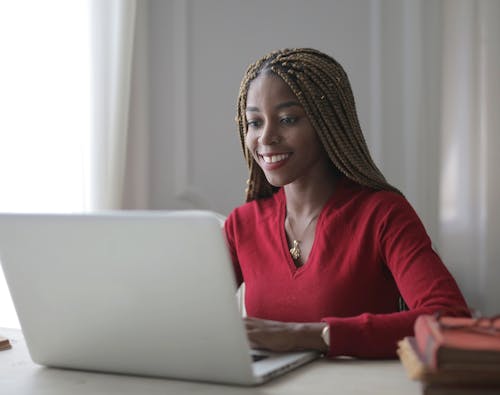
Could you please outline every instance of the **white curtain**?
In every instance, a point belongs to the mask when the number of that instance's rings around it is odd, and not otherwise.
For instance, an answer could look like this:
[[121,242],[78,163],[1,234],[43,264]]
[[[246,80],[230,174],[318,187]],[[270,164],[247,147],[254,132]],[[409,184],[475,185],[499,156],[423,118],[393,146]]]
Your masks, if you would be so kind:
[[448,0],[443,3],[443,55],[441,185],[440,228],[441,254],[456,275],[471,307],[478,309],[485,314],[500,313],[500,191],[500,6],[500,2],[496,0]]
[[88,148],[89,172],[86,177],[88,202],[87,210],[121,209],[124,205],[125,170],[127,165],[127,144],[130,138],[129,131],[131,96],[131,86],[137,6],[136,0],[92,0],[92,43],[91,47],[93,76],[92,83],[92,95],[93,117],[91,141]]
[[[83,209],[86,194],[82,184],[85,162],[84,147],[88,146],[90,103],[89,5],[89,1],[43,0],[25,1],[0,1],[0,211],[15,212],[77,212]],[[0,261],[0,327],[20,327],[3,274]]]

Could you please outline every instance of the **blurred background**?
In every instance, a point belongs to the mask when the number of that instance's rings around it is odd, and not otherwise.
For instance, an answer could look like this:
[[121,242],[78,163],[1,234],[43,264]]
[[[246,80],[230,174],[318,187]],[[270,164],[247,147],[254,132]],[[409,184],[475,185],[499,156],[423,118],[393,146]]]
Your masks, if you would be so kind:
[[[244,201],[247,174],[234,118],[240,81],[247,66],[267,52],[284,47],[314,47],[331,55],[343,65],[351,80],[360,121],[373,158],[388,180],[403,191],[422,219],[439,254],[460,285],[470,306],[486,314],[500,313],[500,233],[499,186],[500,117],[500,2],[495,0],[221,0],[56,0],[15,2],[0,0],[0,211],[45,212],[72,212],[111,209],[209,209],[225,215]],[[19,326],[5,282],[0,275],[0,326]]]

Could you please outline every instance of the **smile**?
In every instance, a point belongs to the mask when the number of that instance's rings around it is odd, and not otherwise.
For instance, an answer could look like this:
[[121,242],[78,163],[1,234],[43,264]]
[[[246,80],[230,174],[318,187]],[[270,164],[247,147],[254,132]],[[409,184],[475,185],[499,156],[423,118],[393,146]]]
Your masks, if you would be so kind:
[[291,155],[288,153],[284,154],[280,154],[266,155],[259,154],[259,155],[265,163],[270,164],[280,162],[288,158]]

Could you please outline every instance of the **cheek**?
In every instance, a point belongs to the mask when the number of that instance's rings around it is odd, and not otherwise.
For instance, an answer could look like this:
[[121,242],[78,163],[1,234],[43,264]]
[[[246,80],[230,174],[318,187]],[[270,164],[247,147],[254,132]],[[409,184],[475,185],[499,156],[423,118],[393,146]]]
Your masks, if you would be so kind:
[[255,143],[255,138],[252,134],[251,132],[247,132],[246,136],[245,137],[245,144],[248,149],[253,152],[254,151]]

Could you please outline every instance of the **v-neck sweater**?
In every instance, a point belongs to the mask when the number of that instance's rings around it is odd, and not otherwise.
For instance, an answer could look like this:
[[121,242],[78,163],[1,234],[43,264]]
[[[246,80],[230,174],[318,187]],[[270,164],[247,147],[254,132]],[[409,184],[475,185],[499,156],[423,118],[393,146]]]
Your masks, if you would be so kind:
[[[316,226],[314,242],[306,263],[297,268],[290,254],[284,226],[286,211],[286,199],[283,187],[271,197],[252,201],[233,210],[227,218],[224,226],[238,285],[245,281],[245,305],[248,316],[287,322],[327,322],[330,327],[330,357],[345,355],[369,358],[396,357],[397,340],[413,334],[413,325],[417,315],[437,312],[450,313],[466,310],[466,303],[454,279],[432,247],[430,239],[416,212],[402,195],[394,192],[373,190],[342,177],[337,184],[335,191],[320,213]],[[398,312],[400,294],[409,307],[409,311]]]

